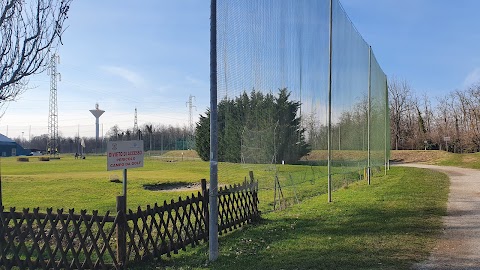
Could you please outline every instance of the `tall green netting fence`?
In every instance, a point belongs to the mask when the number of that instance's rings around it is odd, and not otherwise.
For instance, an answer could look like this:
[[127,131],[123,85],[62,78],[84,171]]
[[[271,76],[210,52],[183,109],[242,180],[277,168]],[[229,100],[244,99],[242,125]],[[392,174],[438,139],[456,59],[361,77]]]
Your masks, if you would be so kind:
[[390,155],[390,128],[388,103],[387,80],[386,76],[379,65],[372,51],[371,56],[370,81],[371,85],[370,104],[370,127],[371,131],[370,136],[370,161],[373,172],[380,172],[383,166],[385,173],[389,165],[388,162]]
[[[259,195],[261,211],[281,208],[309,197],[327,192],[328,172],[331,173],[331,185],[334,190],[365,178],[370,165],[373,173],[380,172],[388,160],[387,139],[388,130],[386,78],[369,46],[355,28],[337,0],[217,0],[216,31],[218,134],[218,185],[249,179],[249,171],[253,171],[254,178],[259,181]],[[197,150],[206,152],[200,155],[208,158],[210,149],[205,127],[209,122],[209,113],[197,125],[196,133]]]
[[351,23],[338,1],[332,1],[332,65],[331,110],[332,114],[331,123],[332,140],[331,144],[332,172],[332,186],[334,190],[353,181],[363,179],[365,169],[368,165],[368,106],[369,72],[369,46]]

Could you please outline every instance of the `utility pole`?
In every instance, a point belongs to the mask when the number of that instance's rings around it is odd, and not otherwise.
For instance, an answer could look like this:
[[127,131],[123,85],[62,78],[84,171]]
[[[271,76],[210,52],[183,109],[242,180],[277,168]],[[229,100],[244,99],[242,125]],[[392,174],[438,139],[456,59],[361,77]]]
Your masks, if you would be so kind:
[[58,149],[59,145],[58,138],[58,116],[57,93],[57,80],[60,80],[60,73],[57,72],[57,63],[59,63],[59,56],[54,53],[51,57],[50,68],[49,72],[51,77],[50,91],[49,112],[48,129],[49,135],[49,139],[47,142],[47,150],[49,153],[51,158],[59,158]]

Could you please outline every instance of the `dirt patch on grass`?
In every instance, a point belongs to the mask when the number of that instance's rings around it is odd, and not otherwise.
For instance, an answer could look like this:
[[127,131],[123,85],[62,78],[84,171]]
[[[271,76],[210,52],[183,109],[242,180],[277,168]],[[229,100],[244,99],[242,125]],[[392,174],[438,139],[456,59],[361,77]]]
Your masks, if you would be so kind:
[[171,150],[173,151],[169,151],[162,155],[163,156],[161,157],[183,158],[181,157],[188,158],[199,158],[199,156],[195,150]]
[[152,191],[192,191],[201,190],[201,184],[199,183],[176,182],[169,182],[167,183],[148,184],[144,184],[143,187],[144,189]]
[[161,155],[151,155],[151,157],[157,159],[162,160],[168,162],[189,161],[197,160],[201,160],[201,159],[198,154],[195,150],[173,150],[165,153]]

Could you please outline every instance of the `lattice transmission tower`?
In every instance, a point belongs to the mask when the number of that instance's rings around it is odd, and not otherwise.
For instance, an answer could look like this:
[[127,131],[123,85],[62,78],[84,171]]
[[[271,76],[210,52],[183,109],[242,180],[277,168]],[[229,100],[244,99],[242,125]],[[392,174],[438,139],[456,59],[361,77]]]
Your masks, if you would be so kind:
[[140,131],[138,127],[137,114],[137,108],[135,108],[134,121],[133,134],[132,134],[134,138],[136,136],[140,141],[141,137]]
[[195,98],[196,97],[191,95],[190,94],[189,99],[186,103],[186,105],[189,109],[188,129],[189,135],[193,135],[194,131],[193,116],[193,108],[195,108],[197,107],[193,105],[193,101]]
[[195,143],[194,131],[193,114],[193,109],[197,107],[193,105],[193,102],[195,98],[195,96],[189,95],[189,100],[185,103],[189,110],[188,121],[188,127],[186,138],[184,138],[184,148],[189,149],[194,149]]
[[54,53],[51,57],[50,67],[49,71],[51,78],[50,90],[49,113],[48,125],[49,139],[47,142],[47,151],[51,158],[59,158],[59,154],[58,149],[59,145],[58,130],[58,116],[57,93],[57,83],[60,79],[60,73],[57,72],[57,64],[59,63],[60,57]]

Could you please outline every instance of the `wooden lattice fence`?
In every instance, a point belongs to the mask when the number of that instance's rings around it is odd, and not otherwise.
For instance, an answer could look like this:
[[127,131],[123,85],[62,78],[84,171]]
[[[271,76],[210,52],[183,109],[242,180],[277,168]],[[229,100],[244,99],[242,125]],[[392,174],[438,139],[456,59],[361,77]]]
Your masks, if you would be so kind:
[[15,266],[21,269],[34,269],[38,268],[47,269],[82,269],[86,268],[93,269],[109,265],[118,265],[115,254],[115,240],[114,235],[117,218],[110,216],[108,212],[103,216],[99,216],[97,210],[91,215],[86,215],[86,211],[82,210],[78,216],[72,208],[66,213],[61,209],[54,213],[51,209],[47,209],[47,213],[39,213],[38,207],[31,212],[27,208],[20,212],[15,212],[15,208],[10,208],[10,212],[0,211],[0,235],[4,236],[0,238],[0,264],[8,269]]
[[[7,211],[2,207],[0,213],[0,265],[7,269],[120,269],[130,262],[134,262],[163,255],[170,256],[187,247],[197,245],[208,240],[208,193],[205,180],[202,180],[202,191],[177,201],[165,202],[161,205],[147,206],[145,210],[139,209],[125,211],[124,196],[117,197],[117,212],[113,216],[108,212],[104,215],[100,215],[94,210],[90,216],[84,209],[77,215],[73,209],[68,211],[47,209],[46,213],[40,213],[38,207],[32,210],[26,209],[18,213],[14,207]],[[241,184],[220,189],[218,194],[219,220],[219,233],[230,231],[259,218],[258,203],[258,182],[245,182]]]
[[254,221],[259,217],[258,202],[258,182],[247,182],[246,180],[243,184],[231,186],[224,188],[220,187],[218,194],[219,218],[219,233],[221,234],[238,228],[247,223]]

